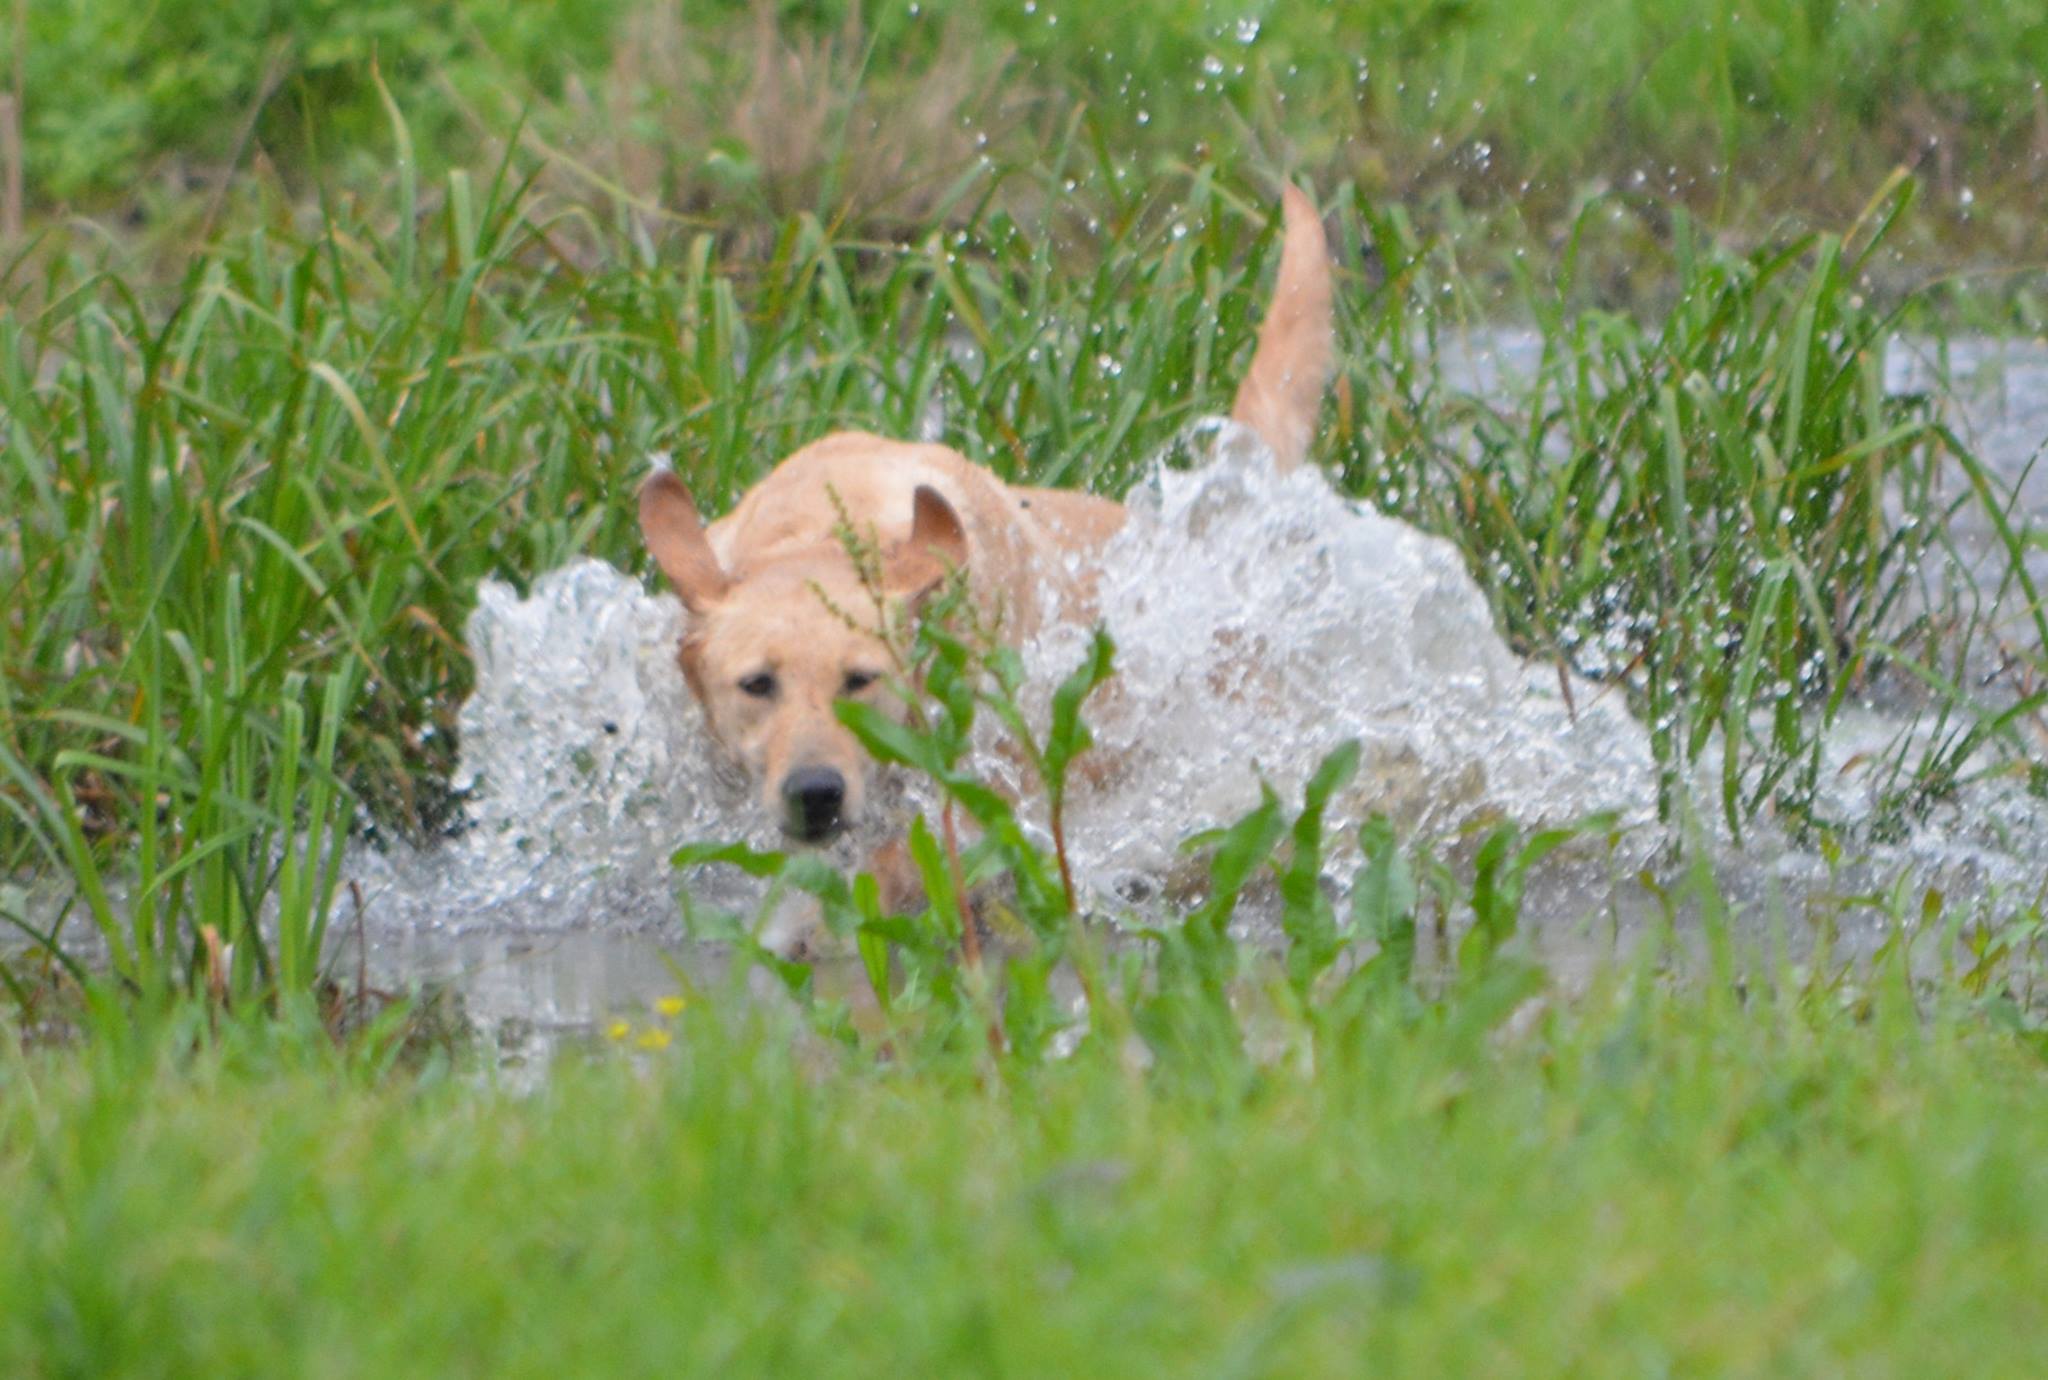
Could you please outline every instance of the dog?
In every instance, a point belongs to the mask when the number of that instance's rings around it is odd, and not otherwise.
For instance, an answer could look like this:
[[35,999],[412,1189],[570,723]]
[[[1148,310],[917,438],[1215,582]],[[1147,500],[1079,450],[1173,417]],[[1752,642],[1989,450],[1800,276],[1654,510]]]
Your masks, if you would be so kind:
[[[874,608],[874,568],[863,574],[842,535],[847,526],[871,537],[885,596],[914,605],[956,570],[965,570],[971,598],[999,618],[1006,637],[1025,639],[1049,617],[1088,618],[1088,572],[1124,521],[1121,504],[1086,493],[1009,485],[951,448],[841,431],[810,443],[783,459],[722,518],[706,526],[688,488],[673,471],[656,472],[640,490],[639,519],[647,549],[688,610],[679,661],[717,747],[743,766],[765,809],[797,843],[820,845],[859,820],[868,804],[873,764],[834,712],[835,700],[877,697],[894,663],[881,630],[852,615]],[[1331,368],[1333,347],[1331,262],[1321,222],[1307,195],[1290,184],[1283,189],[1283,243],[1276,286],[1231,415],[1260,435],[1282,468],[1298,466],[1307,452]]]

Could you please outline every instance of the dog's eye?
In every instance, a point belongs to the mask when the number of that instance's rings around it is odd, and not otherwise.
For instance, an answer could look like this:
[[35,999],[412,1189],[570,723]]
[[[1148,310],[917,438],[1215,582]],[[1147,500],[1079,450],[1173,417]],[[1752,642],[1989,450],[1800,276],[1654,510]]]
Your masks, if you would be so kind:
[[776,681],[772,673],[764,671],[752,674],[739,681],[739,687],[743,693],[756,698],[769,698],[775,693]]
[[874,683],[877,678],[877,673],[860,670],[853,670],[846,673],[843,683],[842,694],[847,696],[858,695]]

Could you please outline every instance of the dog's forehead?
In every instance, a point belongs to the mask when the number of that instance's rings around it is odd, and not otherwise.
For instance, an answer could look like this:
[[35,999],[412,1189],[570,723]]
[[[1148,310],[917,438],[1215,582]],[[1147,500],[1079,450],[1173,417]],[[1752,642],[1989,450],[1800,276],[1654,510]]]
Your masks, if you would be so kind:
[[757,579],[742,582],[707,617],[695,640],[705,663],[726,670],[760,667],[798,668],[809,665],[838,665],[879,654],[883,643],[872,629],[876,616],[872,599],[856,580],[834,581]]

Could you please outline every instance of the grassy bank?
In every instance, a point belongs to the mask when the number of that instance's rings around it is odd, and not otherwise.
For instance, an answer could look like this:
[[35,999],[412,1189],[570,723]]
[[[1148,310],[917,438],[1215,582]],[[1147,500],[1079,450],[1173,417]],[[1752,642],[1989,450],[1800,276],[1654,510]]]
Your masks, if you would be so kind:
[[1747,998],[1629,978],[1486,1036],[1493,1018],[1457,1001],[1404,1017],[1392,1009],[1241,1082],[1167,1085],[1101,1049],[1035,1072],[997,1074],[971,1060],[883,1064],[791,1050],[789,1029],[701,998],[678,1016],[647,1015],[673,1043],[652,1054],[572,1061],[528,1097],[435,1071],[393,1082],[270,1029],[231,1029],[183,1055],[179,1039],[104,1042],[86,1055],[0,1056],[0,1366],[13,1375],[1303,1374],[1390,1370],[1438,1374],[2033,1375],[2047,1340],[2048,1126],[2041,1052],[1937,999],[1923,1016],[1891,978],[1857,996],[1752,985]]

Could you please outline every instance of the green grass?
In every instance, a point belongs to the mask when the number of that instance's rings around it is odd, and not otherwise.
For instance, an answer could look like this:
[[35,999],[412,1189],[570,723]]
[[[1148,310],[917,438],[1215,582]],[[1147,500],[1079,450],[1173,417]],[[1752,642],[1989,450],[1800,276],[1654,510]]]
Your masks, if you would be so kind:
[[[238,196],[302,203],[317,186],[388,186],[380,73],[414,124],[427,177],[490,162],[508,141],[553,153],[552,185],[624,219],[682,219],[757,243],[799,209],[879,239],[927,226],[976,167],[1029,168],[1077,122],[1101,158],[1056,193],[1078,222],[1113,214],[1130,191],[1205,165],[1283,167],[1410,203],[1432,231],[1547,254],[1598,188],[1627,210],[1602,257],[1617,274],[1659,238],[1674,207],[1747,244],[1849,218],[1892,167],[1911,168],[1932,188],[1931,204],[1879,269],[1908,286],[1958,270],[1993,271],[1984,298],[2022,320],[2041,321],[2034,185],[2046,147],[2038,73],[2048,69],[2048,22],[2026,5],[1900,0],[1828,6],[1787,0],[1403,3],[1381,0],[1331,6],[1150,0],[1110,7],[892,0],[814,4],[608,0],[595,4],[283,0],[233,7],[158,0],[140,24],[120,0],[59,0],[30,7],[20,36],[30,209],[114,211],[168,235],[173,263],[193,229],[234,222]],[[995,190],[1005,210],[1032,213],[1049,193],[1026,178]]]
[[1919,1015],[1893,975],[1857,994],[1752,984],[1744,1001],[1723,990],[1625,976],[1489,1036],[1459,1000],[1407,1015],[1391,1008],[1229,1087],[1162,1084],[1100,1048],[1038,1071],[993,1070],[970,1059],[888,1063],[793,1050],[785,1025],[702,996],[676,1020],[647,1016],[674,1044],[652,1055],[569,1059],[533,1094],[500,1091],[439,1068],[395,1080],[274,1027],[172,1030],[75,1054],[0,1055],[0,1369],[20,1376],[738,1374],[1682,1374],[2031,1376],[2048,1341],[2042,1237],[2048,1230],[2048,1136],[2041,1051],[1940,999]]
[[[2042,897],[1855,885],[1743,908],[1716,891],[1703,856],[1647,880],[1665,911],[1644,955],[1562,982],[1521,933],[1523,885],[1551,849],[1600,850],[1608,824],[1527,837],[1505,822],[1438,854],[1371,821],[1342,913],[1317,885],[1333,756],[1304,803],[1276,797],[1209,840],[1207,897],[1181,925],[1107,948],[1004,802],[958,769],[969,714],[1009,715],[1015,687],[933,620],[914,647],[933,695],[917,732],[852,717],[875,749],[926,769],[980,829],[958,867],[1007,938],[1000,966],[975,964],[940,829],[912,838],[933,905],[890,917],[860,883],[776,856],[708,850],[817,895],[861,959],[849,980],[781,964],[789,1003],[721,986],[512,1092],[405,1006],[368,1021],[320,974],[350,831],[433,838],[448,825],[464,621],[484,578],[523,583],[584,553],[642,568],[631,498],[651,452],[670,452],[714,511],[795,445],[842,425],[906,434],[941,407],[948,440],[1005,476],[1120,493],[1189,421],[1226,405],[1271,271],[1271,169],[1313,174],[1340,247],[1343,374],[1316,456],[1339,485],[1455,542],[1517,649],[1616,685],[1653,730],[1673,823],[1689,825],[1682,775],[1723,748],[1717,808],[1732,829],[1789,823],[1842,872],[1981,774],[2042,772],[2018,724],[2040,707],[2048,624],[1996,487],[1924,400],[1886,398],[1876,371],[1885,335],[1954,318],[1948,288],[1903,292],[1965,254],[2022,270],[1972,287],[1992,321],[2040,321],[2029,180],[2047,30],[2019,5],[1275,6],[1246,44],[1236,10],[1163,0],[1111,9],[785,6],[759,28],[740,6],[544,5],[156,5],[142,28],[105,0],[35,5],[25,48],[32,234],[0,266],[0,880],[69,878],[77,896],[42,951],[0,963],[0,1371],[10,1375],[843,1373],[2034,1374],[2047,1342]],[[1892,762],[1881,810],[1853,828],[1818,808],[1817,747],[1834,713],[1878,684],[1925,707],[1935,746]],[[1438,347],[1507,316],[1541,333],[1539,375],[1508,396],[1467,397],[1445,383]],[[2004,542],[2002,588],[1903,613],[1963,508]],[[2008,589],[2042,635],[1983,684],[1978,598]],[[1034,755],[1056,793],[1108,655],[1102,645]],[[1276,894],[1280,935],[1263,951],[1230,937],[1240,887]],[[151,222],[138,234],[60,224],[69,197]],[[1884,936],[1877,957],[1850,966],[1827,949],[1836,921]],[[91,930],[106,958],[89,973],[47,952]],[[1091,994],[1085,1036],[1052,995],[1071,976]],[[1796,966],[1755,940],[1815,941]]]
[[[1321,803],[1357,758],[1333,754],[1291,827],[1273,798],[1215,839],[1208,903],[1140,951],[1107,952],[1072,920],[1047,858],[1001,826],[1009,811],[951,765],[965,709],[947,680],[970,662],[928,623],[919,637],[946,720],[906,734],[848,712],[882,747],[930,764],[955,800],[990,826],[965,868],[1009,852],[1025,929],[997,972],[955,957],[959,918],[938,887],[924,917],[858,917],[864,973],[828,992],[786,967],[795,1004],[765,1001],[743,983],[691,984],[522,1091],[496,1086],[471,1057],[409,1045],[399,1019],[336,1043],[309,1001],[100,1005],[88,1045],[0,1055],[0,1328],[0,1365],[19,1375],[737,1373],[1325,1374],[1377,1369],[1500,1374],[2025,1374],[2045,1339],[2037,1238],[2048,1222],[2039,918],[1997,931],[1935,910],[1889,915],[1892,942],[1853,972],[1820,953],[1796,968],[1744,942],[1703,867],[1686,884],[1710,953],[1700,965],[1674,931],[1578,984],[1550,979],[1519,932],[1523,870],[1563,839],[1497,832],[1479,851],[1470,888],[1372,822],[1348,918],[1339,922],[1318,887]],[[1285,940],[1277,956],[1229,937],[1235,895],[1277,851]],[[819,868],[730,851],[858,912],[872,902]],[[1050,965],[1070,958],[1091,997],[1084,1030],[1043,999]],[[1081,740],[1069,715],[1041,750],[1049,771]],[[1417,959],[1452,910],[1463,941]],[[1098,655],[1070,682],[1076,707],[1099,678]],[[1050,1058],[1055,1024],[1079,1041]]]
[[[726,257],[709,234],[652,243],[603,228],[524,187],[509,165],[490,175],[448,174],[426,213],[420,188],[401,178],[394,219],[334,210],[310,232],[240,230],[167,289],[78,255],[16,260],[0,325],[0,401],[14,461],[0,472],[0,504],[19,516],[0,539],[0,869],[71,873],[124,981],[148,993],[192,986],[206,965],[205,925],[233,950],[238,991],[304,990],[334,896],[333,858],[358,800],[382,829],[429,836],[448,816],[454,710],[468,686],[459,633],[482,578],[527,579],[581,553],[642,565],[631,500],[649,453],[670,451],[714,512],[779,456],[835,426],[907,434],[940,405],[949,440],[1005,476],[1120,493],[1186,421],[1222,409],[1242,366],[1272,250],[1269,188],[1205,172],[1129,204],[1077,265],[1059,228],[984,207],[963,229],[882,245],[794,216],[760,256]],[[1547,341],[1541,376],[1507,402],[1459,397],[1437,376],[1431,342],[1484,318],[1455,245],[1417,234],[1399,207],[1341,187],[1330,200],[1348,263],[1369,240],[1386,265],[1378,283],[1347,272],[1341,295],[1346,386],[1321,445],[1340,482],[1459,544],[1519,648],[1623,683],[1656,735],[1669,786],[1717,733],[1730,746],[1721,810],[1738,829],[1760,810],[1831,830],[1811,809],[1818,736],[1845,692],[1892,664],[1949,687],[1929,704],[1959,727],[1960,750],[1903,769],[1885,827],[1905,828],[1966,773],[2024,764],[2026,750],[2009,703],[1955,687],[1970,620],[1899,625],[1889,610],[1945,530],[1936,503],[1997,502],[1994,490],[1934,500],[1936,465],[1968,454],[1924,412],[1881,395],[1874,344],[1901,319],[1858,299],[1858,274],[1911,188],[1841,232],[1740,258],[1702,243],[1681,224],[1668,253],[1677,296],[1661,324],[1577,307],[1573,257],[1525,282],[1522,301]],[[1050,188],[1095,156],[1076,129],[1033,173]],[[270,896],[284,901],[287,955],[244,940]],[[1881,520],[1887,485],[1926,509],[1911,530]]]
[[[1719,811],[1736,836],[1763,809],[1805,833],[1839,825],[1816,810],[1822,726],[1887,667],[1951,684],[1974,637],[1972,614],[1941,605],[1908,615],[1914,581],[1951,552],[1948,522],[1960,511],[1991,512],[1990,492],[1956,480],[1982,472],[1933,399],[1889,397],[1882,381],[1887,342],[1911,328],[1910,305],[1883,311],[1865,305],[1869,266],[1912,210],[1913,184],[1893,179],[1851,224],[1741,258],[1711,251],[1683,213],[1674,222],[1667,266],[1675,291],[1662,318],[1573,308],[1580,246],[1576,233],[1553,275],[1525,277],[1521,301],[1543,344],[1534,373],[1502,402],[1461,397],[1445,388],[1437,354],[1493,321],[1453,246],[1421,243],[1398,214],[1366,220],[1388,272],[1380,292],[1356,297],[1360,427],[1336,451],[1345,482],[1386,509],[1455,538],[1517,644],[1597,680],[1625,682],[1656,743],[1667,813],[1681,805],[1683,767],[1719,745]],[[1886,783],[1877,828],[1894,836],[1954,789],[1958,763],[1921,760]],[[1976,715],[1949,701],[1974,726],[1971,751],[1996,738],[2013,761],[2029,753],[2000,710]],[[2048,630],[2022,560],[2025,539],[2000,527],[2012,580],[2020,581],[2043,646]],[[2016,719],[2044,702],[2023,685]],[[1918,519],[1895,522],[1888,503]]]

